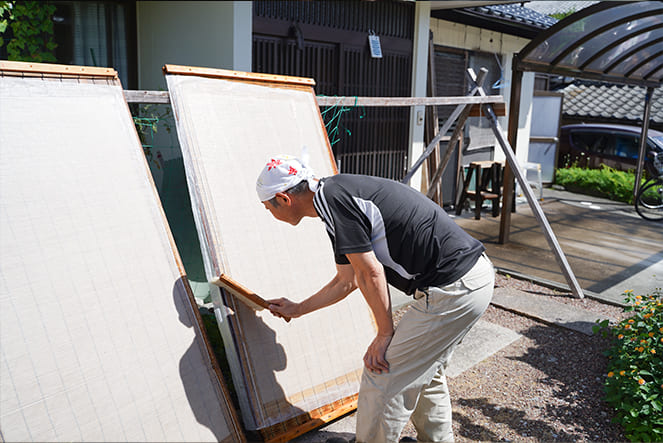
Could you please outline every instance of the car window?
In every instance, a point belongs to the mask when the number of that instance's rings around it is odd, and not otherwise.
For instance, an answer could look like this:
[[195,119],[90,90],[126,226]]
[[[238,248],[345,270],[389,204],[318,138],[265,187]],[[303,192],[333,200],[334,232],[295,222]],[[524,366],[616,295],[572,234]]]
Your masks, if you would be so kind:
[[614,155],[614,144],[611,139],[610,134],[602,132],[580,131],[573,131],[571,134],[571,143],[574,149],[580,150],[592,153],[607,155]]
[[639,147],[639,135],[631,134],[623,134],[612,132],[584,130],[572,131],[570,139],[574,149],[581,150],[592,154],[596,154],[606,156],[613,156],[625,158],[637,158]]
[[639,151],[639,136],[631,135],[615,134],[615,155],[620,157],[636,159]]

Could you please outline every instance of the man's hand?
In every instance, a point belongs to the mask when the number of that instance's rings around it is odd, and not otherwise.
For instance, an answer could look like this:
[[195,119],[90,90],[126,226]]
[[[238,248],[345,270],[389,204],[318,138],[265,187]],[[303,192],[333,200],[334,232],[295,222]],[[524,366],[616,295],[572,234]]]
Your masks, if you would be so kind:
[[266,300],[269,304],[269,309],[272,314],[278,317],[295,318],[301,316],[300,310],[299,308],[300,304],[291,301],[285,298],[280,298],[278,299]]
[[363,358],[365,366],[368,370],[379,374],[389,371],[389,364],[385,358],[385,354],[393,335],[377,335],[368,348]]

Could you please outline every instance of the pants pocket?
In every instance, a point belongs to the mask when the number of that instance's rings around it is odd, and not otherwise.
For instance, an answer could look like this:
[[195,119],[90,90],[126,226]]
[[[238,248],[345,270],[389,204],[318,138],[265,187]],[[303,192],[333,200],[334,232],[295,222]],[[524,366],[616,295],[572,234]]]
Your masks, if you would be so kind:
[[464,286],[471,291],[476,290],[490,284],[494,284],[494,269],[491,262],[485,255],[481,255],[471,270],[469,271],[462,277],[460,279]]

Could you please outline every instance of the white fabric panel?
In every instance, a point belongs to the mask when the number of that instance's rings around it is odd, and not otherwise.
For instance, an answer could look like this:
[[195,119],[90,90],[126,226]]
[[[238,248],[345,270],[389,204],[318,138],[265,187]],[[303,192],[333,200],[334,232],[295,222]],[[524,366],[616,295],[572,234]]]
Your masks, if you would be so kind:
[[[300,155],[302,148],[308,146],[310,165],[320,177],[333,174],[332,160],[312,88],[302,90],[214,78],[166,75],[175,113],[182,150],[208,278],[212,280],[221,272],[267,299],[282,297],[301,300],[313,294],[333,277],[335,270],[331,246],[323,223],[317,219],[306,218],[296,227],[275,220],[259,200],[255,190],[255,180],[270,156],[280,154]],[[341,303],[287,323],[265,311],[254,312],[231,296],[226,298],[230,320],[219,318],[233,370],[233,379],[238,390],[245,424],[250,429],[261,429],[357,393],[363,364],[362,356],[375,334],[373,319],[361,294],[357,290]]]
[[102,80],[95,84],[74,80],[45,80],[37,78],[0,77],[0,427],[3,441],[206,441],[233,440],[226,401],[203,345],[193,311],[158,201],[121,87]]

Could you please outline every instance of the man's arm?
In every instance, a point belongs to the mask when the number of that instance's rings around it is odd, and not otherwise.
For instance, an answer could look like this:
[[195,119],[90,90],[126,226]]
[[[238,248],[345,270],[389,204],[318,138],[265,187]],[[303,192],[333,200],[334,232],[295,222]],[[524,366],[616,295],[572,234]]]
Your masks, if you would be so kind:
[[340,265],[336,264],[337,272],[331,281],[316,293],[301,302],[296,303],[284,298],[268,300],[270,304],[269,309],[274,312],[293,318],[299,317],[338,302],[343,299],[355,289],[357,288],[354,271],[352,265]]
[[390,298],[383,266],[377,259],[373,251],[363,253],[347,254],[355,274],[356,281],[375,318],[378,330],[377,335],[369,347],[364,357],[364,362],[367,369],[379,373],[389,371],[389,365],[385,358],[385,353],[391,341],[394,332]]

